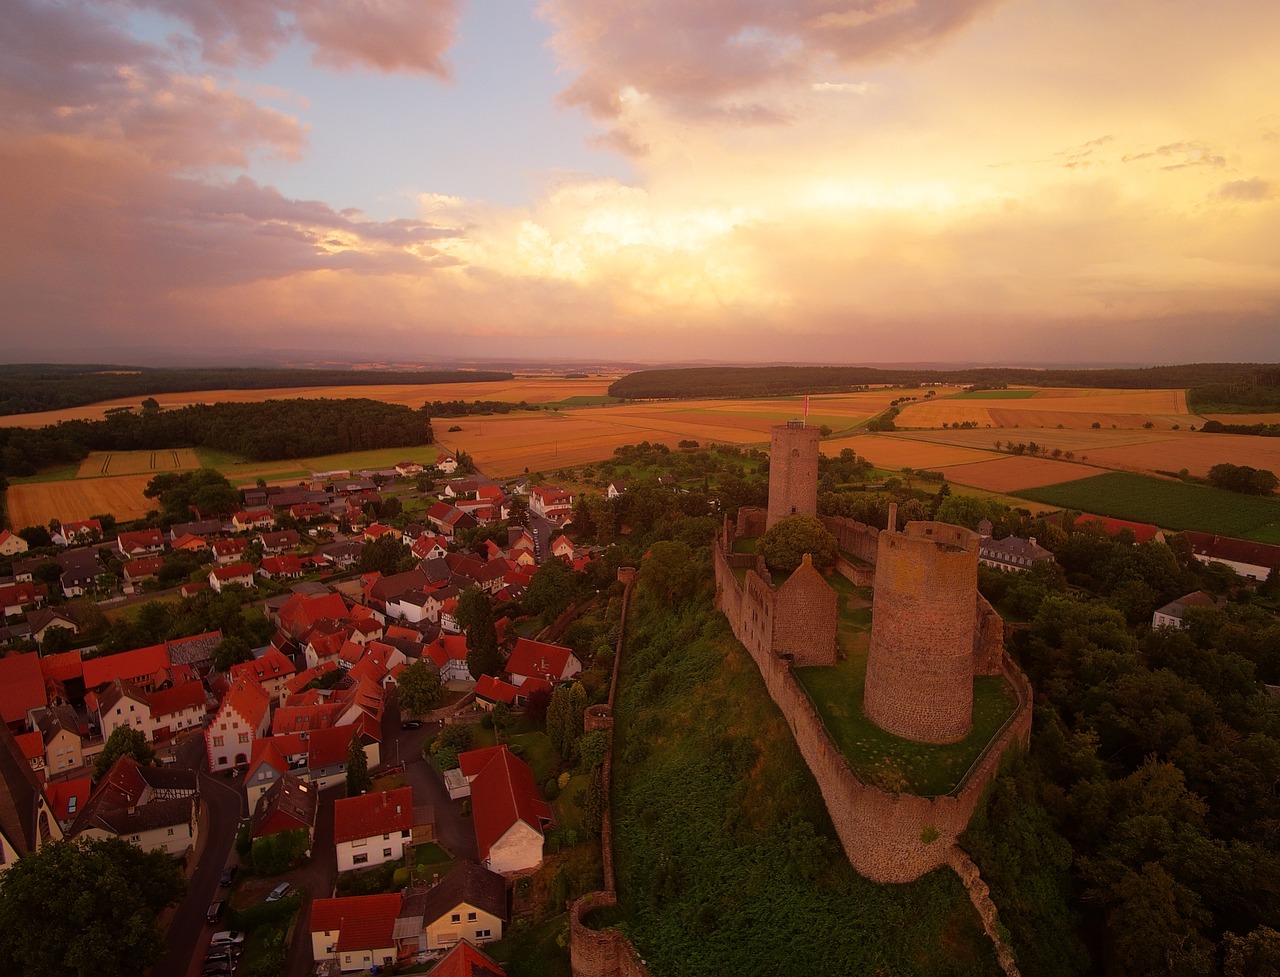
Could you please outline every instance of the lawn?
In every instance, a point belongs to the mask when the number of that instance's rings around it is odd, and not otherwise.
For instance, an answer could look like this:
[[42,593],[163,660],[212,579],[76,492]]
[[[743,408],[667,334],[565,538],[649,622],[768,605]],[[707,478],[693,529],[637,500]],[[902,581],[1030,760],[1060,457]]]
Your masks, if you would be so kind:
[[1150,523],[1172,530],[1188,529],[1270,543],[1280,543],[1280,501],[1270,498],[1242,495],[1205,485],[1160,479],[1119,472],[1113,472],[1090,478],[1016,492],[1019,497],[1043,503],[1111,517]]
[[535,783],[542,785],[551,776],[557,764],[557,760],[549,739],[543,732],[529,732],[511,736],[507,740],[510,746],[518,748],[517,752],[533,771]]
[[581,827],[582,815],[582,808],[577,800],[587,788],[590,778],[585,774],[579,774],[572,777],[555,802],[555,809],[557,817],[557,827],[561,829],[577,829]]

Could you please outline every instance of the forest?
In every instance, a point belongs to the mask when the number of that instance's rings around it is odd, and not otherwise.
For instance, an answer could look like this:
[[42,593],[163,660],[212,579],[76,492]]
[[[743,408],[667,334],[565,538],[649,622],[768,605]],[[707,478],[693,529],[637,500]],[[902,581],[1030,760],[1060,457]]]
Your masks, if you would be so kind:
[[368,399],[357,398],[340,400],[310,399],[271,400],[255,403],[225,403],[192,406],[166,411],[119,412],[100,421],[67,421],[37,429],[0,428],[0,475],[26,477],[48,466],[78,462],[91,451],[116,451],[186,447],[213,448],[258,461],[308,457],[352,451],[426,444],[434,441],[430,420],[422,411]]
[[125,366],[74,364],[0,364],[0,415],[7,415],[70,408],[107,400],[167,393],[230,389],[262,389],[325,386],[365,386],[389,384],[438,384],[511,380],[514,374],[499,371],[302,369],[280,368],[240,368],[168,369]]
[[950,370],[840,366],[713,367],[637,371],[611,384],[609,395],[626,399],[760,397],[852,391],[872,385],[977,384],[989,389],[993,385],[1023,384],[1046,387],[1095,387],[1125,389],[1175,389],[1215,383],[1218,389],[1261,387],[1275,371],[1254,363],[1208,363],[1121,369],[1047,369],[982,367]]

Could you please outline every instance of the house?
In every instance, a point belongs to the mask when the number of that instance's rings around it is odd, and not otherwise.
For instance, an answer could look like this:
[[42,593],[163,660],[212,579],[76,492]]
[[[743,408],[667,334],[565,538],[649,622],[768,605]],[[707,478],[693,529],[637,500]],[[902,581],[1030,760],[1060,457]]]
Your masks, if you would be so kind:
[[296,530],[284,530],[280,531],[260,533],[257,538],[262,547],[264,554],[269,555],[278,555],[299,545],[299,536]]
[[420,560],[435,559],[443,558],[448,551],[447,546],[448,540],[442,535],[424,533],[416,537],[411,544],[411,553]]
[[217,566],[210,571],[208,579],[210,585],[215,592],[221,593],[224,588],[231,586],[254,587],[255,568],[250,563],[237,563],[224,566]]
[[96,719],[103,738],[108,739],[116,728],[123,726],[141,733],[149,743],[152,739],[153,724],[146,691],[117,677],[104,688],[86,696],[86,705]]
[[575,548],[572,542],[564,535],[560,534],[551,542],[550,551],[553,556],[565,560],[572,561],[575,553]]
[[29,609],[34,609],[43,604],[43,598],[40,593],[40,588],[32,582],[23,582],[10,584],[0,585],[0,611],[5,616],[16,616],[22,614]]
[[64,608],[49,608],[45,607],[34,611],[27,615],[27,622],[31,632],[31,637],[39,643],[43,643],[44,639],[52,629],[60,628],[69,631],[74,635],[79,633],[81,627],[69,611]]
[[95,588],[98,578],[104,572],[98,562],[96,553],[89,549],[75,549],[60,553],[56,559],[62,570],[60,577],[60,586],[65,597],[83,596]]
[[1180,628],[1184,627],[1184,613],[1187,607],[1212,607],[1217,605],[1214,599],[1201,591],[1197,591],[1178,598],[1156,610],[1153,615],[1152,628],[1169,627]]
[[177,541],[185,536],[203,538],[222,535],[225,531],[222,521],[218,519],[203,519],[185,523],[177,524],[170,527],[170,538],[172,548],[177,548]]
[[436,502],[427,510],[427,520],[436,527],[439,533],[451,540],[459,530],[474,529],[478,524],[474,517],[445,502]]
[[334,803],[334,839],[337,855],[337,867],[339,872],[401,860],[406,846],[412,842],[414,823],[413,794],[411,787],[405,786],[388,791],[337,799]]
[[475,694],[475,705],[479,708],[490,712],[497,704],[501,703],[509,707],[515,704],[518,690],[515,686],[495,677],[486,674],[479,677],[476,681],[474,690]]
[[458,943],[428,972],[430,977],[506,977],[506,973],[497,962],[464,939]]
[[574,497],[571,492],[558,486],[538,486],[531,489],[529,497],[529,512],[562,525],[571,517]]
[[229,688],[206,730],[206,750],[210,772],[237,767],[247,767],[255,739],[265,735],[270,723],[270,696],[250,677],[241,677]]
[[23,755],[43,783],[47,779],[47,759],[45,754],[43,740],[39,731],[27,733],[17,734],[15,738]]
[[198,842],[199,826],[198,822],[199,800],[197,773],[175,768],[142,766],[131,756],[122,754],[94,790],[77,815],[71,830],[71,835],[95,838],[121,838],[147,851],[161,851],[173,856],[181,856]]
[[1273,570],[1280,566],[1280,546],[1186,530],[1182,535],[1191,545],[1194,558],[1203,563],[1220,563],[1229,567],[1242,577],[1258,582],[1265,581]]
[[257,839],[288,831],[305,830],[309,841],[313,841],[319,798],[319,788],[290,773],[285,773],[258,799],[250,823],[250,837]]
[[418,936],[416,947],[401,947],[419,952],[451,948],[459,944],[482,944],[502,939],[505,925],[510,920],[506,881],[502,876],[469,862],[460,862],[433,887],[412,889],[405,892],[399,914],[401,925],[398,929],[407,938]]
[[1034,536],[1027,540],[1014,536],[1009,536],[1002,540],[993,540],[992,535],[992,525],[989,520],[983,519],[978,525],[979,543],[978,563],[1004,571],[1019,572],[1029,572],[1035,563],[1044,560],[1055,562],[1052,552],[1038,545]]
[[[538,867],[542,859],[545,826],[552,821],[551,808],[539,796],[530,767],[512,754],[505,744],[490,750],[485,762],[471,781],[471,802],[479,856],[483,866],[497,873],[518,872]],[[468,753],[459,755],[460,764]]]
[[47,706],[46,686],[38,655],[34,653],[12,653],[0,659],[0,722],[16,728],[26,724],[30,710]]
[[423,465],[417,462],[409,461],[403,461],[396,464],[394,467],[397,474],[403,477],[415,476],[425,470]]
[[211,545],[215,563],[219,565],[226,565],[242,561],[248,547],[247,541],[242,538],[231,538],[216,541]]
[[158,742],[163,742],[181,732],[202,727],[208,713],[208,699],[203,683],[196,679],[178,683],[147,694],[147,702],[151,715],[151,729],[149,739]]
[[86,689],[98,689],[117,679],[139,686],[144,691],[152,690],[170,679],[171,660],[168,645],[158,644],[86,660],[82,663]]
[[28,551],[28,545],[25,539],[6,529],[0,529],[0,556],[14,556]]
[[520,637],[517,641],[508,660],[506,668],[512,684],[518,687],[531,678],[539,678],[553,685],[577,676],[582,670],[582,663],[569,648]]
[[269,509],[254,509],[235,512],[231,520],[232,528],[238,532],[244,532],[255,529],[270,529],[274,524],[275,520],[274,513]]
[[308,927],[311,936],[313,960],[318,964],[328,961],[335,962],[340,973],[367,972],[392,968],[398,959],[394,934],[402,897],[399,893],[383,894],[316,899],[312,902]]
[[119,534],[117,541],[117,548],[122,556],[126,559],[132,559],[144,556],[149,556],[163,554],[165,547],[163,533],[157,529],[149,529],[136,532],[124,532]]
[[425,646],[423,650],[423,657],[431,660],[439,671],[442,684],[452,681],[470,682],[474,681],[467,663],[468,652],[465,637],[461,635],[448,635],[442,634],[434,641]]
[[297,555],[292,553],[286,553],[281,555],[263,557],[262,563],[257,572],[262,576],[277,580],[297,580],[307,573],[307,562]]
[[39,778],[23,754],[7,724],[0,722],[0,873],[15,862],[18,857],[35,851],[50,840],[61,840],[63,834]]
[[293,662],[277,648],[269,645],[262,653],[249,661],[236,664],[229,669],[229,679],[234,682],[244,677],[252,678],[266,692],[273,702],[279,702],[285,685],[296,673],[296,668]]
[[627,482],[620,480],[615,480],[608,483],[606,491],[606,498],[613,499],[625,494],[627,487]]
[[69,705],[57,705],[32,710],[30,716],[31,723],[40,739],[44,766],[49,776],[60,774],[83,766],[85,762],[84,747],[87,731],[82,725],[73,707]]
[[46,795],[62,833],[69,831],[80,809],[87,801],[92,791],[92,778],[86,775],[81,777],[69,778],[49,783],[46,787]]
[[104,532],[100,519],[62,522],[57,532],[51,534],[51,538],[55,545],[63,547],[94,544],[102,540]]
[[445,474],[452,474],[456,473],[458,466],[458,459],[452,454],[446,452],[440,454],[435,461],[435,466],[438,471]]
[[142,582],[156,578],[164,565],[164,559],[158,556],[136,558],[122,565],[123,589],[126,594],[135,594],[142,591]]
[[179,552],[203,553],[211,549],[207,537],[190,534],[183,534],[176,537],[172,537],[170,545],[171,550]]
[[245,779],[246,790],[250,806],[254,803],[287,772],[322,790],[345,780],[349,747],[356,730],[350,726],[317,729],[302,733],[278,734],[256,739]]

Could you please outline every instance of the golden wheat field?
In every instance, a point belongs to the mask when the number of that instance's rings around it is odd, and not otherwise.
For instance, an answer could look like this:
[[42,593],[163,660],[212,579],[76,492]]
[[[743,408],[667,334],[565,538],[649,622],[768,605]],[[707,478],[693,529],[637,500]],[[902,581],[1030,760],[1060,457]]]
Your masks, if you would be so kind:
[[[488,400],[536,403],[554,403],[575,396],[603,396],[616,377],[591,377],[577,380],[554,377],[518,377],[509,381],[421,385],[358,385],[276,388],[256,390],[212,390],[177,393],[154,394],[162,409],[217,402],[253,403],[271,399],[334,399],[365,398],[419,408],[426,402],[437,400]],[[137,408],[146,395],[124,398],[68,409],[0,417],[0,427],[38,427],[72,419],[101,420],[110,409],[126,406]]]
[[1143,428],[1148,422],[1159,428],[1170,429],[1176,424],[1185,427],[1198,420],[1186,411],[1185,393],[1180,390],[1099,390],[1072,388],[1068,389],[1040,389],[1028,398],[1009,399],[998,397],[952,397],[906,405],[896,421],[903,428],[926,428],[973,421],[983,428],[1055,427],[1092,429],[1094,422],[1105,428]]
[[81,463],[77,477],[82,478],[186,470],[198,468],[202,466],[194,450],[189,448],[148,451],[91,452]]
[[121,522],[140,518],[157,505],[144,497],[143,492],[152,476],[147,473],[108,477],[68,479],[64,481],[11,485],[5,494],[10,524],[16,527],[46,525],[54,518],[65,521],[87,519],[101,513],[111,513]]
[[900,438],[887,435],[861,435],[848,438],[833,439],[821,442],[821,451],[825,456],[834,457],[845,448],[850,448],[879,468],[897,470],[906,467],[924,470],[934,470],[948,466],[982,461],[992,457],[995,452],[973,448]]
[[1024,456],[1003,456],[980,462],[946,467],[942,470],[948,480],[957,484],[1006,493],[1090,477],[1100,474],[1102,469],[1070,462],[1041,458],[1031,458]]

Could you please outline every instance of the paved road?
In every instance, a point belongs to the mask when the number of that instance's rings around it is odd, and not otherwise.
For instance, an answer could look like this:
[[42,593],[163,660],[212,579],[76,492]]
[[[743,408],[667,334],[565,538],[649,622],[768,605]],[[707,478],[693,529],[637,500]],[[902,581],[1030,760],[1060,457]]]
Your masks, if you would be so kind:
[[[455,858],[478,862],[477,844],[472,819],[461,814],[461,801],[450,800],[442,776],[421,756],[421,742],[426,738],[422,731],[418,731],[417,748],[413,750],[404,767],[406,782],[413,788],[415,804],[427,803],[433,807],[436,820],[436,840]],[[435,731],[431,722],[425,725],[425,733],[433,736]]]

